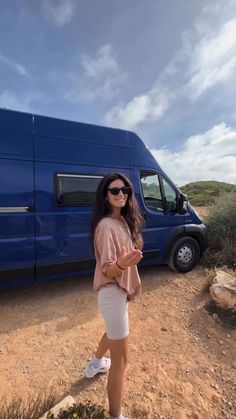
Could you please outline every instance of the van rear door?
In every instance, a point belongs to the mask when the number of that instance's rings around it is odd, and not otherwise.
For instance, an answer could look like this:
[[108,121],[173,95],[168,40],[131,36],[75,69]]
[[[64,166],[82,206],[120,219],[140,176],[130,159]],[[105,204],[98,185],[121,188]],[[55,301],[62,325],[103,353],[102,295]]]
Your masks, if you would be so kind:
[[11,285],[16,285],[18,281],[23,279],[29,281],[34,279],[35,259],[34,202],[33,159],[33,119],[32,115],[16,112],[4,110],[0,110],[0,177],[1,181],[0,188],[0,286]]

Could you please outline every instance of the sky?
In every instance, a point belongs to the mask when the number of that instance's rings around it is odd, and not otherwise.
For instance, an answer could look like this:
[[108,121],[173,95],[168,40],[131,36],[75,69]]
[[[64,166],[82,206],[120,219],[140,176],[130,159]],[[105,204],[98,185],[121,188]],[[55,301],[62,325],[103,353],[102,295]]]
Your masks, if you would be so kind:
[[82,122],[127,129],[137,133],[165,171],[180,187],[189,182],[201,180],[214,180],[236,183],[236,0],[58,0],[0,0],[0,107]]

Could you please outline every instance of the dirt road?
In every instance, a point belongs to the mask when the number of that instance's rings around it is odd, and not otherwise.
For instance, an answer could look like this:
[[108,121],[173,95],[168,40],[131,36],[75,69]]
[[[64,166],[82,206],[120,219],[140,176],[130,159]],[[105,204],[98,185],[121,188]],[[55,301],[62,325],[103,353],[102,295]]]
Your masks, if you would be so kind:
[[[185,275],[175,274],[166,267],[141,268],[143,293],[141,298],[130,305],[130,361],[127,371],[124,413],[131,418],[194,419],[228,418],[232,419],[236,417],[235,395],[236,391],[236,325],[228,329],[220,323],[218,317],[207,312],[205,307],[208,297],[206,286],[208,280],[202,266]],[[25,399],[30,393],[34,396],[46,388],[52,389],[59,397],[70,393],[78,402],[88,399],[106,406],[106,376],[100,376],[90,380],[83,378],[83,369],[90,358],[103,331],[102,319],[97,310],[96,296],[92,291],[92,277],[85,277],[75,280],[59,281],[16,290],[1,290],[0,301],[0,394],[9,398],[16,394]]]

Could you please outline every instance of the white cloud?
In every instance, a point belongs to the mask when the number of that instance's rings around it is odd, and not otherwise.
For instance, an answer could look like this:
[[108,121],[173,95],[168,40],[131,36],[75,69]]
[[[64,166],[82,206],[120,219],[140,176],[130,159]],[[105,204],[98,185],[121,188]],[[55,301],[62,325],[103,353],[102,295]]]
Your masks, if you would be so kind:
[[163,83],[167,86],[173,85],[174,80],[178,79],[178,86],[174,85],[176,99],[183,97],[188,99],[197,100],[200,96],[211,88],[221,83],[236,82],[236,18],[219,22],[214,27],[214,18],[218,10],[221,16],[222,10],[218,5],[214,5],[204,8],[202,14],[197,17],[193,25],[194,29],[182,34],[182,46],[175,54],[172,59],[166,66],[158,78],[159,83]]
[[107,44],[98,49],[97,56],[95,59],[91,58],[87,55],[82,55],[81,59],[81,63],[85,71],[87,76],[95,79],[99,79],[108,73],[115,74],[119,71],[119,67],[114,55],[111,45]]
[[236,18],[227,22],[223,25],[218,33],[209,33],[202,35],[195,47],[191,56],[189,65],[190,79],[186,86],[187,90],[189,90],[192,97],[196,99],[198,97],[204,92],[218,83],[223,82],[235,77],[236,65]]
[[76,9],[77,0],[44,0],[41,4],[41,6],[42,12],[46,19],[52,21],[55,25],[59,27],[64,25],[70,22],[72,19],[74,15],[75,7]]
[[[236,19],[227,20],[223,14],[223,5],[212,3],[209,7],[205,7],[202,12],[196,19],[193,25],[193,29],[182,34],[182,46],[176,53],[160,74],[148,92],[144,92],[142,95],[133,97],[129,101],[116,105],[109,111],[105,117],[106,123],[126,128],[135,128],[138,124],[149,121],[158,121],[165,113],[174,102],[180,99],[191,100],[197,100],[204,93],[217,84],[231,82],[236,82]],[[217,12],[218,14],[218,24],[214,26]]]
[[44,107],[44,105],[50,103],[51,99],[48,96],[44,95],[40,92],[25,93],[24,95],[20,94],[18,95],[8,90],[4,90],[0,95],[0,107],[3,108],[12,110],[16,110],[24,112],[33,112],[34,110],[34,103],[38,103],[41,102],[42,110]]
[[111,100],[119,94],[120,88],[127,76],[121,71],[113,50],[112,45],[106,44],[97,51],[95,58],[86,55],[82,55],[81,60],[81,64],[84,70],[84,75],[79,77],[78,74],[71,75],[75,87],[65,95],[67,99],[73,102],[92,102],[90,101],[106,102]]
[[1,62],[10,68],[15,72],[21,76],[29,78],[30,76],[25,67],[22,65],[16,62],[11,60],[5,56],[1,53],[0,54],[0,62]]
[[180,186],[192,181],[205,180],[214,180],[223,181],[231,183],[236,183],[236,131],[229,127],[223,122],[215,126],[206,132],[195,136],[188,138],[179,152],[173,152],[164,148],[157,150],[152,148],[151,152],[168,175]]
[[29,110],[29,100],[22,100],[22,98],[18,98],[16,95],[11,92],[7,91],[4,91],[4,92],[0,94],[0,107],[3,108],[28,112]]
[[146,94],[135,97],[129,102],[126,105],[114,107],[111,111],[107,113],[106,118],[106,123],[109,125],[116,126],[127,129],[132,129],[139,124],[145,121],[150,120],[156,121],[156,120],[160,119],[169,106],[171,98],[170,92],[160,87],[157,86],[152,89]]

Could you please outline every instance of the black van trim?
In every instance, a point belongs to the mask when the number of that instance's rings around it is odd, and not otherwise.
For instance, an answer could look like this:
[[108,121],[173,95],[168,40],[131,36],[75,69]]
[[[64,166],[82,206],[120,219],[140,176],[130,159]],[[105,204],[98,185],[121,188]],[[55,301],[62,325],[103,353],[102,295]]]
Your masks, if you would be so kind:
[[[95,268],[96,263],[95,259],[85,259],[87,260],[68,262],[46,265],[37,266],[36,271],[36,276],[39,277],[44,276],[48,276],[60,274],[66,272],[78,272],[88,270]],[[152,259],[154,259],[158,257],[160,253],[160,249],[155,249],[157,250],[145,251],[143,253],[143,260]]]
[[143,260],[155,259],[159,257],[160,253],[160,249],[154,249],[156,250],[144,251],[143,252],[143,257],[142,261]]
[[177,240],[182,237],[191,237],[196,239],[199,245],[200,249],[201,256],[206,249],[207,247],[207,235],[206,226],[203,224],[198,225],[194,224],[187,224],[189,225],[184,225],[178,226],[174,229],[170,235],[166,249],[164,258],[165,262],[168,258],[170,254],[173,245],[176,241]]
[[[95,259],[85,259],[87,260],[69,262],[59,263],[47,265],[41,265],[36,268],[36,278],[39,277],[49,276],[67,272],[76,272],[88,270],[94,268],[96,263]],[[24,280],[31,279],[35,277],[35,267],[26,268],[0,271],[0,283],[15,282],[19,280]],[[160,249],[145,251],[143,253],[143,260],[155,259],[159,257]]]
[[55,264],[37,266],[36,271],[36,276],[38,277],[55,275],[67,272],[75,272],[79,271],[88,270],[95,267],[95,259],[85,259],[87,260],[69,262],[57,263]]
[[20,280],[34,279],[35,273],[34,267],[29,267],[31,268],[25,268],[8,270],[4,270],[0,272],[0,283],[14,282]]
[[185,230],[187,234],[192,236],[194,239],[194,237],[197,238],[200,246],[200,250],[201,254],[201,256],[208,246],[207,239],[207,229],[205,225],[206,224],[195,225],[197,224],[187,224],[189,225],[185,225]]

